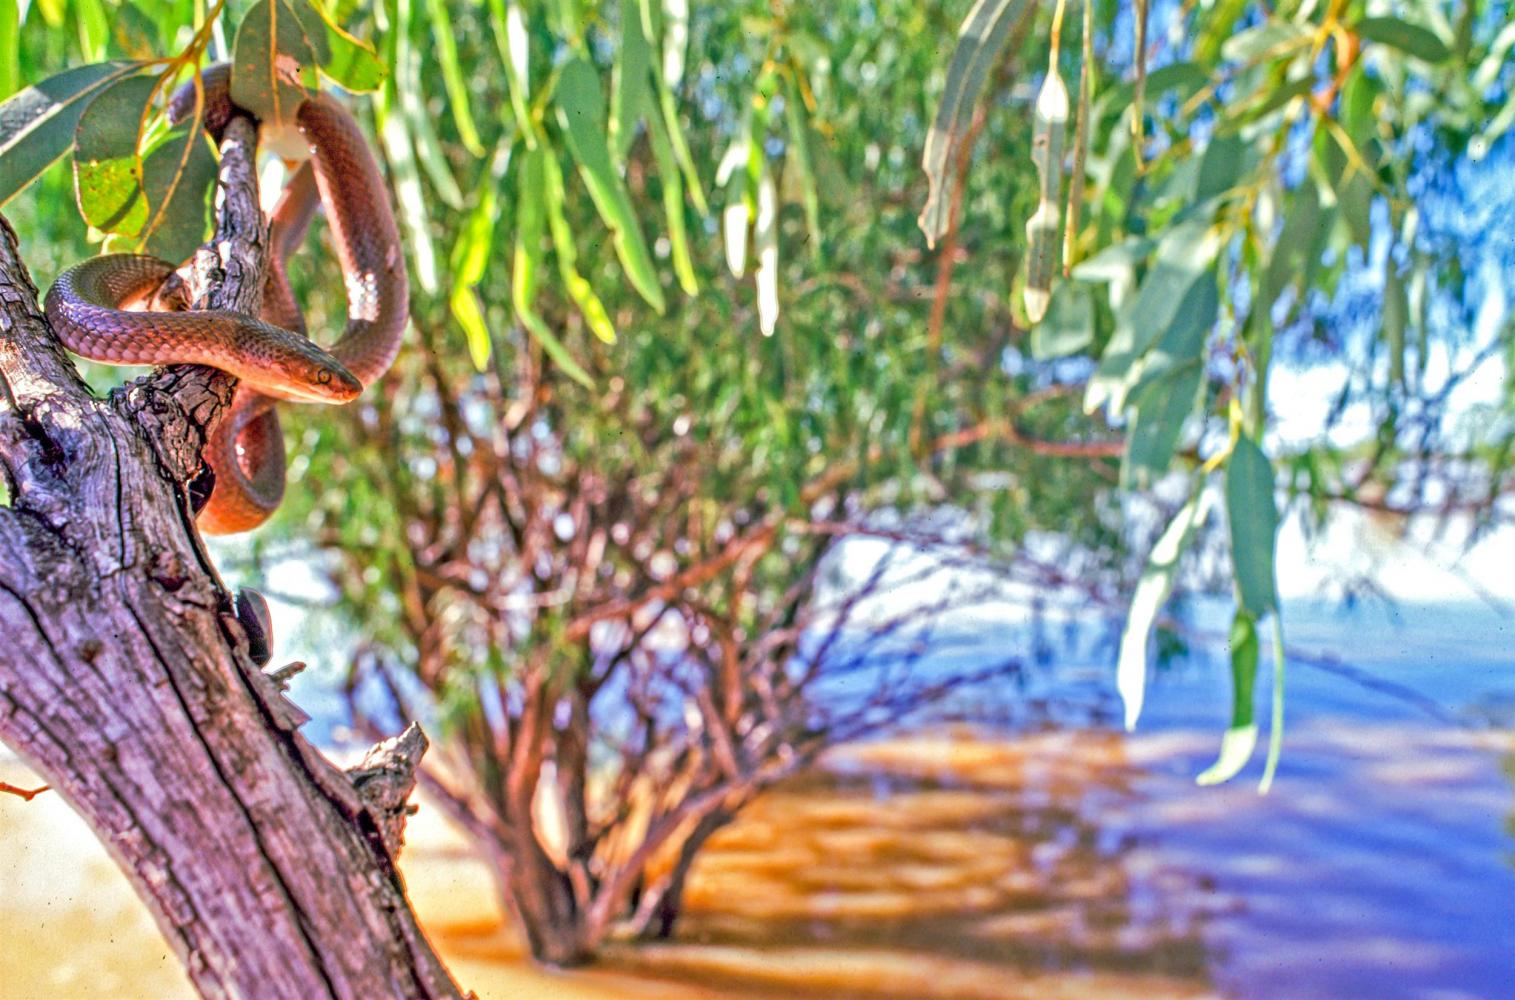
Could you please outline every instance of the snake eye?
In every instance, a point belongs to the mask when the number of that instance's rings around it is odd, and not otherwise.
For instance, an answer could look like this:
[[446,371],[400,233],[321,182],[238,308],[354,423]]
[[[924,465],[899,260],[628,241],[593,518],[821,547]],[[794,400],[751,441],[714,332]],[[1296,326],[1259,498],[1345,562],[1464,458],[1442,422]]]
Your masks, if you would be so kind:
[[317,373],[317,381],[322,385],[329,385],[334,374],[329,369],[322,367]]

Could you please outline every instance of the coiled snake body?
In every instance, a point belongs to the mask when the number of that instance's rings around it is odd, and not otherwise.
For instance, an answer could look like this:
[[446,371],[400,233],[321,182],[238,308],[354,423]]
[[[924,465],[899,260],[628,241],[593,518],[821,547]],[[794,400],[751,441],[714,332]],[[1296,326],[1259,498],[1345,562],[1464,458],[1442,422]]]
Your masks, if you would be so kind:
[[[229,311],[129,311],[123,306],[155,300],[176,266],[150,256],[115,254],[95,257],[66,271],[47,293],[44,310],[64,346],[84,358],[114,364],[202,363],[225,370],[240,380],[232,403],[211,430],[203,455],[216,477],[212,494],[196,520],[203,533],[224,534],[248,530],[265,521],[283,499],[285,464],[275,400],[341,404],[350,401],[388,369],[398,351],[408,316],[408,281],[396,226],[380,170],[355,120],[334,98],[320,93],[306,98],[295,116],[313,156],[295,172],[270,220],[271,265],[259,318]],[[346,288],[347,324],[341,338],[324,350],[304,336],[304,322],[290,292],[284,268],[287,256],[302,242],[319,197],[330,225]],[[230,66],[208,68],[202,76],[206,127],[216,134],[233,112],[229,89]],[[185,118],[194,96],[191,83],[170,101],[170,119]]]

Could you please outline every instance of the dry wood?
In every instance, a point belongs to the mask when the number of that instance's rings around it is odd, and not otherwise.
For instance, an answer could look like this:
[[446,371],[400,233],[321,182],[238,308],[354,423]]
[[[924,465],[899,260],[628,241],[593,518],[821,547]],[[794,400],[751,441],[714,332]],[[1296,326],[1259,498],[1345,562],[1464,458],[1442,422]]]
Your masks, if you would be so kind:
[[[10,226],[0,218],[0,458],[11,500],[0,516],[0,739],[20,753],[89,823],[130,878],[202,995],[216,997],[458,997],[458,990],[416,924],[390,851],[424,741],[416,730],[365,762],[357,785],[295,731],[303,716],[253,663],[231,602],[194,530],[188,484],[200,474],[205,427],[229,401],[233,381],[206,368],[178,367],[126,386],[103,401],[93,398],[48,328]],[[229,127],[223,149],[218,233],[196,258],[191,289],[200,308],[247,308],[258,301],[266,239],[252,166],[253,128],[241,118]]]

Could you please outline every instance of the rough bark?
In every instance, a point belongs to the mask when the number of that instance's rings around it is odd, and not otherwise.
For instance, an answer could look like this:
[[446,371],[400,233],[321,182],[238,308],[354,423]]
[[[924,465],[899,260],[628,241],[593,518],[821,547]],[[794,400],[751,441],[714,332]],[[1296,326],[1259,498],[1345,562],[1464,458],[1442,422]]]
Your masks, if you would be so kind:
[[[304,717],[247,655],[247,639],[194,527],[188,486],[200,473],[204,428],[230,400],[231,379],[210,369],[178,367],[126,386],[103,401],[91,397],[42,317],[13,232],[0,217],[0,457],[11,501],[0,517],[0,735],[84,816],[134,884],[202,995],[214,997],[456,997],[459,991],[420,931],[390,853],[424,739],[413,730],[348,774],[336,769],[296,731]],[[220,228],[195,261],[199,307],[247,308],[258,300],[266,238],[252,171],[253,128],[243,120],[230,127],[223,150]]]

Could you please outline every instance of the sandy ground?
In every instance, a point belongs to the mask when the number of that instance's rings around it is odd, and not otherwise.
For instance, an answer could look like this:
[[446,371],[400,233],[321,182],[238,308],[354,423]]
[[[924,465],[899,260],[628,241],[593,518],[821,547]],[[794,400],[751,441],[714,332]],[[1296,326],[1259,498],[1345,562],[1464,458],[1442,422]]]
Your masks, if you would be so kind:
[[[423,801],[409,828],[401,863],[417,914],[460,983],[483,999],[597,998],[887,1000],[999,1000],[1014,997],[1187,997],[1212,993],[1196,921],[1185,909],[1132,905],[1155,888],[1134,875],[1124,853],[1100,848],[1087,814],[1123,784],[1128,765],[1120,742],[1105,736],[1046,736],[1005,744],[915,739],[837,755],[838,770],[812,773],[766,795],[712,840],[693,872],[679,939],[655,946],[611,948],[594,968],[559,974],[533,966],[501,913],[488,872],[455,829]],[[193,997],[183,974],[123,876],[80,820],[56,794],[45,793],[31,802],[0,795],[0,941],[6,942],[0,1000]],[[17,761],[0,759],[0,780],[26,788],[39,783]],[[936,770],[974,774],[972,787],[949,789],[926,779]],[[1175,884],[1159,893],[1183,900],[1193,888]],[[880,774],[894,775],[888,795],[876,785]]]
[[[0,795],[0,941],[5,942],[0,998],[4,1000],[105,1000],[169,1000],[196,996],[142,904],[83,821],[56,794],[46,793],[29,802]],[[547,997],[574,1000],[647,997],[696,998],[714,994],[620,973],[594,970],[557,975],[526,964],[516,937],[505,927],[486,868],[467,853],[465,843],[434,809],[423,808],[412,821],[402,865],[416,910],[459,981],[486,1000]],[[31,788],[41,782],[18,762],[0,760],[0,781]]]

